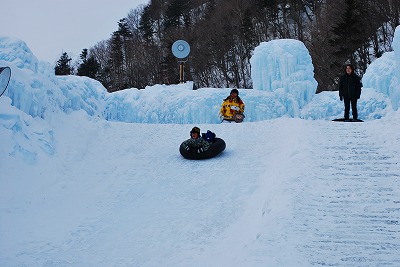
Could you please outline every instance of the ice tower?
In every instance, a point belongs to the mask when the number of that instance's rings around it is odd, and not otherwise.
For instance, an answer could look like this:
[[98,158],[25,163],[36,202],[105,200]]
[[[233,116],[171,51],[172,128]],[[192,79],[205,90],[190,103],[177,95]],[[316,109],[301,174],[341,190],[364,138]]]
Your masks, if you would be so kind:
[[317,86],[317,82],[314,78],[314,69],[309,51],[301,41],[289,39],[280,39],[267,42],[263,42],[255,48],[253,55],[250,61],[252,69],[251,76],[253,83],[253,88],[256,90],[274,91],[281,90],[296,97],[301,105],[309,102],[315,94]]

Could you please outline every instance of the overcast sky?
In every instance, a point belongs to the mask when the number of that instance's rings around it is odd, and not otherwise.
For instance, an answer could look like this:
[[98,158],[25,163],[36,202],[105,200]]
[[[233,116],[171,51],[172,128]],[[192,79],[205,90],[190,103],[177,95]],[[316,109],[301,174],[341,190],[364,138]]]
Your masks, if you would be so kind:
[[127,16],[130,10],[135,8],[142,4],[147,4],[151,0],[119,0],[115,1],[111,0],[67,0],[2,0],[0,3],[0,36],[15,37],[25,41],[34,54],[39,60],[43,60],[53,64],[58,60],[63,52],[67,52],[70,57],[75,61],[79,56],[83,49],[92,47],[100,41],[108,39],[114,31],[118,30],[118,21]]

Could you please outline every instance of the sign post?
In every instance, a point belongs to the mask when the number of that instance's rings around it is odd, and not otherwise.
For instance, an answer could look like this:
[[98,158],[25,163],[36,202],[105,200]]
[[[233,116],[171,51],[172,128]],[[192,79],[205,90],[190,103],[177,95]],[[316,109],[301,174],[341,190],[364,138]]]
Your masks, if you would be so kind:
[[184,64],[187,60],[187,58],[190,52],[190,47],[188,43],[186,41],[182,40],[176,40],[172,46],[172,52],[175,57],[178,58],[179,68],[180,79],[180,83],[183,83],[184,81]]

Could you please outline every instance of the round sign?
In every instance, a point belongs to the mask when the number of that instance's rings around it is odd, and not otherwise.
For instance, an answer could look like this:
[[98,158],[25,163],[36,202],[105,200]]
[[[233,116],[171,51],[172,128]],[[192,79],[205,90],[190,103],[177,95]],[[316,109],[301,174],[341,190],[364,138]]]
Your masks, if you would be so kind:
[[8,67],[0,67],[0,96],[4,93],[8,85],[10,79],[11,73],[11,69]]
[[188,43],[186,41],[182,40],[176,40],[172,46],[172,52],[175,57],[180,58],[184,58],[188,56],[190,52],[190,47]]

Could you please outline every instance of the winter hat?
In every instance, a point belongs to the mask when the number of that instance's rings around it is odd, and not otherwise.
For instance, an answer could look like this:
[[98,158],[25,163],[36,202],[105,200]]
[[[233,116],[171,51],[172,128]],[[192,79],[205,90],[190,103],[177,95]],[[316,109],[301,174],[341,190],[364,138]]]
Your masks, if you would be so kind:
[[237,93],[235,94],[239,95],[239,91],[236,89],[232,89],[230,93],[232,94],[233,93]]
[[193,127],[191,131],[190,130],[190,134],[194,133],[198,133],[200,136],[200,128],[196,127]]

